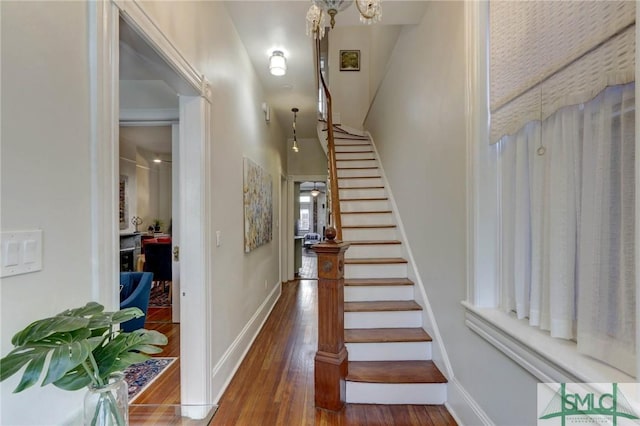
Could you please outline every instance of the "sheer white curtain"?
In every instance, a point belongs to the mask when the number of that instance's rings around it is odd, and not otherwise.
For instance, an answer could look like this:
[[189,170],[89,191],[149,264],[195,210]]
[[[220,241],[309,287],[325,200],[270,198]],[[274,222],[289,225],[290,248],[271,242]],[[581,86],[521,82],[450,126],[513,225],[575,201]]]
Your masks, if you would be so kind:
[[587,104],[584,111],[585,131],[583,150],[583,182],[578,270],[579,276],[578,320],[578,350],[613,365],[635,376],[635,326],[636,320],[635,301],[634,236],[635,209],[634,182],[635,137],[635,99],[634,84],[608,88],[595,99]]
[[[552,337],[578,340],[578,351],[602,360],[634,375],[635,309],[634,249],[634,112],[635,104],[633,84],[611,87],[586,104],[564,107],[542,122],[536,121],[527,124],[515,134],[503,137],[500,142],[501,163],[502,275],[502,305],[505,310],[515,312],[518,318],[528,318],[531,325],[549,331]],[[544,145],[544,153],[539,154],[539,147]]]

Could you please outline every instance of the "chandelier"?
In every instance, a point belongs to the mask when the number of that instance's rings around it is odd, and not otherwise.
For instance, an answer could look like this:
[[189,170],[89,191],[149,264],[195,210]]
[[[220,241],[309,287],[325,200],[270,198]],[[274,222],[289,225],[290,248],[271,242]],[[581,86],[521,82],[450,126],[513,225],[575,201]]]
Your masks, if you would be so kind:
[[324,35],[325,31],[325,15],[329,14],[331,29],[335,24],[335,17],[339,11],[343,11],[355,2],[359,12],[361,22],[367,24],[375,23],[380,21],[382,16],[381,5],[381,0],[312,0],[312,4],[306,15],[307,29],[307,34],[317,39],[321,39]]

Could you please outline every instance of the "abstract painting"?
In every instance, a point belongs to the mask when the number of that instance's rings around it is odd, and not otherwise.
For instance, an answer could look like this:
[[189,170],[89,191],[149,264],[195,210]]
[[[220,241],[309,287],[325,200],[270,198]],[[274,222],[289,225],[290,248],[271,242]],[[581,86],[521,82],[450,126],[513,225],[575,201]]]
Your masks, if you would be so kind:
[[247,158],[244,158],[243,203],[244,201],[244,240],[245,252],[247,253],[271,241],[272,237],[272,180],[270,175],[262,168]]
[[119,230],[127,229],[129,225],[128,222],[128,176],[124,175],[120,175],[119,184]]

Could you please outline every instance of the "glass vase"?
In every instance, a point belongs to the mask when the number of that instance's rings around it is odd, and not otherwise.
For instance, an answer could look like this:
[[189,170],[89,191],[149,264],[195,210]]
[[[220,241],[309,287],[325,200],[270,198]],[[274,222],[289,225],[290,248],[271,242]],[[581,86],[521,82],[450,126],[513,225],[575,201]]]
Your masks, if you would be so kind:
[[84,400],[84,426],[128,426],[128,391],[127,384],[122,373],[112,374],[107,385],[101,386],[90,384]]

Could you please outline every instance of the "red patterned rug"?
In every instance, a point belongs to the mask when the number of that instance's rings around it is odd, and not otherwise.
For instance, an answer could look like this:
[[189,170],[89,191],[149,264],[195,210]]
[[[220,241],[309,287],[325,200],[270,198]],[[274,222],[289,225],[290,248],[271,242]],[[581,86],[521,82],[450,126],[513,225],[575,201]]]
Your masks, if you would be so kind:
[[[153,307],[164,306],[171,306],[169,299],[169,293],[164,291],[164,286],[161,284],[157,284],[153,286],[152,285],[149,302],[149,306],[155,306]],[[171,289],[167,285],[167,290]]]
[[168,366],[172,364],[177,358],[173,357],[153,357],[141,363],[133,364],[125,370],[125,380],[128,385],[128,389],[129,403],[131,403],[166,370]]

